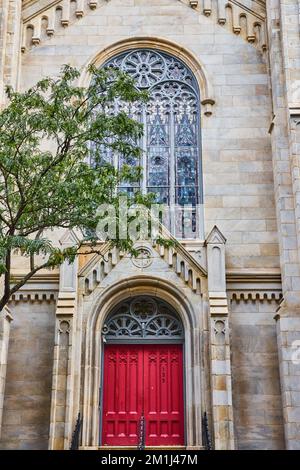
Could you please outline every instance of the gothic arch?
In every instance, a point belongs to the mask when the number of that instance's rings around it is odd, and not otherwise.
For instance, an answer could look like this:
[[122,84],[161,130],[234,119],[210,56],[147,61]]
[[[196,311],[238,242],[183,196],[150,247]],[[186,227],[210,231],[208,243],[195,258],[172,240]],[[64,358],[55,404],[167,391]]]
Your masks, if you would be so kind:
[[146,48],[158,50],[173,55],[184,62],[194,74],[199,86],[201,99],[201,103],[203,106],[205,115],[211,115],[211,106],[215,103],[212,86],[212,83],[208,73],[204,66],[194,54],[176,43],[163,38],[155,37],[136,37],[134,38],[124,39],[113,44],[105,48],[87,62],[85,69],[80,78],[79,83],[80,86],[86,86],[89,82],[90,78],[86,68],[90,65],[101,66],[111,58],[123,52],[138,48]]
[[85,340],[83,351],[84,372],[83,401],[83,426],[82,445],[87,447],[99,445],[99,407],[103,350],[102,329],[107,316],[118,304],[129,298],[145,295],[160,299],[169,304],[176,312],[184,327],[184,344],[186,379],[185,388],[186,444],[190,446],[201,446],[201,405],[203,406],[204,395],[201,377],[201,362],[200,358],[201,344],[200,334],[202,327],[201,301],[198,303],[200,311],[195,311],[194,307],[186,295],[172,283],[152,276],[137,276],[115,283],[99,293],[92,305],[87,320]]

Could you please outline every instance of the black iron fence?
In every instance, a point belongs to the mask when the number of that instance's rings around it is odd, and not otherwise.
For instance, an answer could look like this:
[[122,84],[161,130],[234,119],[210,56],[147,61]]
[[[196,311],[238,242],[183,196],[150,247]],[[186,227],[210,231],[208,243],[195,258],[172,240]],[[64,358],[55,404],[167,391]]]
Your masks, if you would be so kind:
[[205,411],[202,418],[202,442],[205,449],[206,450],[212,450],[212,444],[209,429],[207,413]]
[[72,437],[71,445],[70,446],[70,450],[79,450],[80,440],[81,431],[82,425],[82,420],[81,415],[79,412],[78,414],[74,430]]
[[[202,442],[205,450],[213,450],[212,445],[209,429],[207,413],[204,411],[202,419]],[[70,447],[70,450],[78,450],[80,445],[80,440],[82,425],[82,418],[79,412],[78,415],[75,426]],[[139,437],[138,450],[145,450],[145,434],[146,430],[145,428],[146,424],[144,415],[140,418],[139,429]]]
[[139,430],[139,439],[138,450],[144,450],[145,448],[145,425],[146,425],[145,421],[145,417],[143,416],[141,416]]

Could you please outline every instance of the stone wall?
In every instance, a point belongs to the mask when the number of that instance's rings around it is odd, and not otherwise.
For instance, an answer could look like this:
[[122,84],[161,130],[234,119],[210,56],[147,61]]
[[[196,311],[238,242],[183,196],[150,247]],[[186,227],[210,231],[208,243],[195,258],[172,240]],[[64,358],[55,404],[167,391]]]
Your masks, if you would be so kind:
[[236,445],[236,449],[263,449],[272,450],[285,448],[283,430],[282,404],[280,388],[276,330],[276,323],[274,319],[275,312],[278,305],[276,301],[244,300],[234,301],[231,304],[230,324],[231,334],[233,397],[234,418]]
[[11,325],[5,393],[2,429],[2,436],[0,442],[0,449],[47,449],[49,433],[51,389],[54,339],[54,311],[55,305],[44,302],[32,303],[27,302],[9,305],[14,319]]
[[279,266],[274,201],[270,137],[268,133],[271,117],[271,104],[267,66],[267,56],[239,36],[218,24],[214,18],[205,16],[184,3],[173,0],[150,1],[146,0],[112,0],[108,2],[99,2],[99,8],[87,11],[82,18],[70,22],[68,27],[58,29],[54,35],[43,39],[39,44],[24,52],[22,56],[22,74],[20,85],[23,90],[42,77],[57,74],[64,63],[82,67],[94,59],[106,48],[121,40],[143,37],[153,39],[159,49],[159,38],[171,41],[178,46],[178,51],[184,48],[205,68],[216,103],[211,117],[203,116],[202,123],[203,178],[205,210],[205,235],[209,233],[215,223],[227,239],[227,267],[234,269],[267,269]]
[[0,437],[1,439],[2,420],[4,400],[4,396],[6,379],[7,361],[9,340],[10,328],[12,317],[8,309],[6,308],[1,312],[0,319]]
[[[30,48],[24,48],[21,70],[17,70],[18,60],[7,61],[18,44],[17,21],[12,22],[18,13],[15,0],[4,0],[0,8],[0,24],[7,22],[0,38],[0,94],[5,81],[14,84],[18,74],[20,88],[24,89],[46,75],[56,75],[65,62],[81,68],[117,41],[149,37],[158,48],[166,40],[178,47],[178,53],[188,52],[206,72],[215,103],[210,117],[203,116],[201,124],[203,171],[205,234],[216,224],[226,237],[226,269],[232,272],[279,273],[279,254],[280,250],[283,295],[288,317],[296,314],[300,296],[299,255],[299,188],[299,131],[291,127],[290,114],[298,116],[300,104],[294,96],[292,82],[299,81],[299,71],[296,66],[299,62],[298,45],[290,46],[300,36],[296,0],[271,0],[267,2],[268,13],[269,49],[268,54],[216,22],[216,18],[206,17],[182,2],[171,0],[115,0],[99,2],[100,7],[89,11],[82,17],[75,12],[67,28],[61,26],[54,35],[46,34]],[[278,319],[276,336],[275,312],[278,305],[274,300],[248,300],[232,301],[229,322],[231,331],[233,399],[236,447],[242,449],[278,449],[299,447],[299,390],[298,369],[291,364],[290,355],[293,341],[298,339],[300,328],[297,318],[291,323]],[[13,321],[9,350],[1,448],[47,448],[48,442],[54,336],[54,305],[44,302],[12,305]],[[280,351],[282,399],[280,390],[277,344]],[[283,416],[285,420],[286,444],[283,435]],[[270,54],[270,76],[266,66]],[[24,269],[18,260],[18,269]],[[284,47],[288,54],[281,54]],[[7,33],[12,37],[9,43]],[[271,124],[272,112],[275,116]]]

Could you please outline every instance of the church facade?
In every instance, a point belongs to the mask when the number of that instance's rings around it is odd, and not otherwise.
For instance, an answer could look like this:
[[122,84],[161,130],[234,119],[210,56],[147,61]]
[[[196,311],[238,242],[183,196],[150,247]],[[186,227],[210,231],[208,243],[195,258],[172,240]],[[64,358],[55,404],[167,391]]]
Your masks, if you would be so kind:
[[[136,111],[144,124],[142,189],[156,193],[160,201],[178,210],[162,228],[164,238],[179,241],[164,247],[145,239],[136,243],[137,258],[102,243],[102,256],[81,254],[73,264],[65,264],[58,270],[40,272],[12,297],[0,320],[0,449],[70,449],[74,432],[80,424],[79,445],[80,449],[135,448],[145,444],[148,448],[205,449],[300,449],[300,57],[300,29],[299,0],[22,0],[2,0],[0,7],[0,106],[4,108],[6,84],[23,91],[43,77],[57,75],[65,63],[82,69],[79,85],[89,84],[86,66],[116,66],[134,76],[138,88],[149,90],[150,100],[146,109]],[[62,247],[72,246],[78,235],[70,230],[51,234]],[[27,260],[16,254],[12,282],[26,272]],[[186,204],[190,207],[188,227],[182,224],[181,208]]]

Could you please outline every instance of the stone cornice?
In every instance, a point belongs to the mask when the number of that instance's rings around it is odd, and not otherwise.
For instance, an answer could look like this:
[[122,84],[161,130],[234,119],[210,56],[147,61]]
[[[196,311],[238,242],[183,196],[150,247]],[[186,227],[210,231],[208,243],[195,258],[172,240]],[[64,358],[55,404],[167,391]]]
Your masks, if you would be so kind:
[[265,272],[261,273],[253,272],[227,272],[226,278],[227,292],[230,300],[234,300],[238,301],[242,300],[246,301],[249,300],[253,301],[258,300],[262,301],[265,300],[275,300],[279,302],[282,298],[281,276],[279,272]]
[[[40,274],[33,277],[19,290],[11,296],[10,302],[17,302],[21,301],[26,302],[56,302],[57,297],[59,288],[59,274],[48,273],[46,274]],[[20,281],[24,276],[19,274],[14,275],[12,285],[16,282]]]

